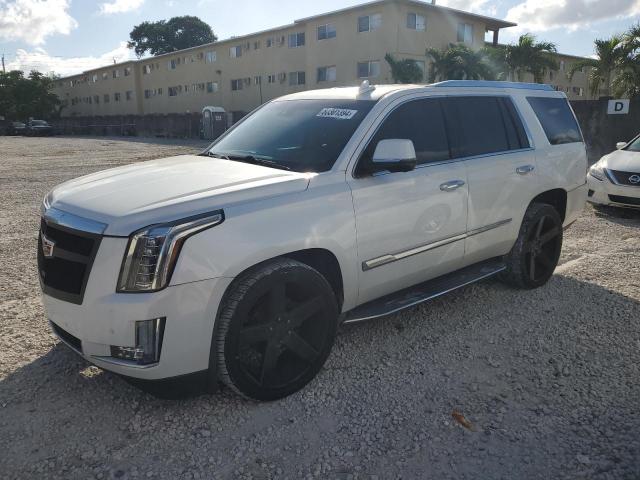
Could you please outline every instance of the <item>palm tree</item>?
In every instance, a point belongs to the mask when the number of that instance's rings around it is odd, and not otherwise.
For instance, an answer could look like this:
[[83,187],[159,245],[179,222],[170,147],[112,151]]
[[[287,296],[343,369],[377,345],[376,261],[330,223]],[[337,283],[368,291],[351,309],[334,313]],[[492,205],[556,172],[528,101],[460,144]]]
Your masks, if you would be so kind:
[[424,74],[422,70],[415,61],[410,59],[396,60],[391,54],[387,53],[385,57],[386,62],[389,64],[394,82],[406,84],[422,82]]
[[614,72],[619,64],[621,57],[621,43],[623,40],[622,36],[615,35],[607,39],[599,39],[595,40],[595,58],[585,59],[574,63],[569,72],[569,78],[572,79],[576,72],[585,68],[590,68],[589,75],[589,86],[592,96],[597,96],[601,86],[605,96],[610,96],[613,77]]
[[534,35],[528,33],[521,36],[516,44],[504,45],[504,61],[508,69],[511,77],[523,81],[525,73],[532,73],[535,83],[542,83],[546,72],[550,70],[558,70],[558,63],[554,56],[557,52],[557,48],[554,43],[544,41],[538,42]]
[[622,37],[617,49],[619,54],[616,65],[616,69],[611,84],[612,93],[618,97],[636,97],[640,96],[640,24],[636,24],[629,29]]
[[493,71],[485,61],[484,57],[481,52],[474,51],[465,45],[452,43],[448,47],[441,50],[429,47],[426,51],[426,56],[431,58],[433,62],[429,77],[430,84],[438,80],[470,80],[491,79],[495,78]]

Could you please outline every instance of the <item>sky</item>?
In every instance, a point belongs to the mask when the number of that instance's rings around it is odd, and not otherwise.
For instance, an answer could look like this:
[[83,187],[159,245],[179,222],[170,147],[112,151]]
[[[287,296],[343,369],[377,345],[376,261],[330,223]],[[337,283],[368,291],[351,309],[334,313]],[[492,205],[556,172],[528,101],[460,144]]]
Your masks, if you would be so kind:
[[[292,23],[297,19],[366,2],[367,0],[280,0],[275,2],[259,0],[0,0],[0,54],[4,53],[7,69],[37,70],[67,75],[136,57],[125,47],[132,27],[146,20],[160,20],[182,15],[194,15],[211,25],[219,40]],[[640,22],[640,0],[437,0],[438,4],[511,21],[518,23],[518,27],[502,30],[500,40],[506,42],[514,41],[522,33],[531,32],[542,40],[554,42],[562,53],[585,56],[593,55],[593,40],[624,31],[633,24]]]

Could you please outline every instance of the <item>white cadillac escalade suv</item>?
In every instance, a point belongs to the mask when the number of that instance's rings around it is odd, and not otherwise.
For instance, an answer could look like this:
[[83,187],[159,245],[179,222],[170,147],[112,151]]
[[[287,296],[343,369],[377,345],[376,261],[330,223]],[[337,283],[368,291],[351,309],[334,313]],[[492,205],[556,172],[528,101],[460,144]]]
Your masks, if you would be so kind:
[[563,229],[575,220],[585,204],[587,159],[580,129],[564,94],[543,85],[490,82],[449,81],[429,86],[364,86],[303,92],[266,103],[219,138],[204,153],[149,161],[85,176],[54,188],[43,201],[38,263],[47,317],[55,334],[89,362],[150,387],[163,379],[175,386],[180,379],[199,380],[213,389],[221,380],[243,396],[270,401],[294,393],[315,377],[329,355],[339,324],[384,316],[495,274],[510,285],[525,289],[540,287],[551,278],[562,248]]

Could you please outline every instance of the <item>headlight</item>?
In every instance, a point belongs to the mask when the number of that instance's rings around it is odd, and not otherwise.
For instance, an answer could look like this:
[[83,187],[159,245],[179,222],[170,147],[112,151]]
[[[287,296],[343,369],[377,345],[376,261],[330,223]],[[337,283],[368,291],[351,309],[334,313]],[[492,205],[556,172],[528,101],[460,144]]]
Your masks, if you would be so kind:
[[591,176],[598,180],[603,181],[605,177],[605,174],[603,164],[599,161],[590,168],[589,172]]
[[130,238],[123,262],[117,288],[117,292],[153,292],[163,289],[168,283],[170,279],[182,246],[188,237],[224,222],[224,212],[218,211],[165,224],[154,225],[133,233]]

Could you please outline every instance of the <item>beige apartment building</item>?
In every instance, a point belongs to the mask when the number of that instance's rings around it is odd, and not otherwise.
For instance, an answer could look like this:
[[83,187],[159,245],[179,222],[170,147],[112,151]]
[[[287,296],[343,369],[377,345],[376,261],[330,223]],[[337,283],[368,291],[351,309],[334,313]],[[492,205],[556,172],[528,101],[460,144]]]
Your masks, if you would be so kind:
[[[54,91],[64,103],[63,116],[89,116],[199,112],[206,106],[221,106],[228,112],[248,112],[265,101],[301,90],[356,85],[366,79],[375,84],[393,83],[389,67],[384,58],[388,52],[400,59],[414,59],[427,77],[428,63],[424,53],[427,47],[441,48],[459,41],[479,50],[488,42],[498,44],[500,29],[516,26],[512,23],[416,0],[379,0],[357,6],[297,20],[293,24],[154,57],[107,66],[61,79],[56,84]],[[550,73],[546,81],[566,93],[572,99],[588,99],[587,73],[578,72],[570,82],[565,74],[577,57],[559,55],[560,71]]]

